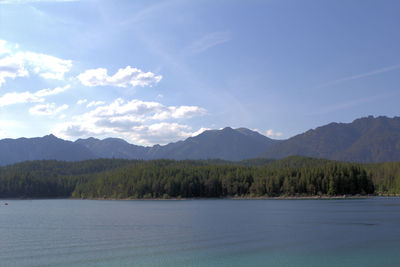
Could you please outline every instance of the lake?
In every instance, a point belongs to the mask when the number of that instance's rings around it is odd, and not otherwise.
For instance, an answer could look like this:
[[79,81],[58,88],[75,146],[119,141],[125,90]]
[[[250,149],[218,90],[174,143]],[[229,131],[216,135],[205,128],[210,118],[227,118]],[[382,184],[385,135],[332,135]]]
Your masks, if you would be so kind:
[[327,200],[175,200],[162,201],[154,200],[139,201],[73,200],[66,199],[56,200],[0,200],[0,266],[398,266],[400,262],[400,198],[370,198],[366,199]]

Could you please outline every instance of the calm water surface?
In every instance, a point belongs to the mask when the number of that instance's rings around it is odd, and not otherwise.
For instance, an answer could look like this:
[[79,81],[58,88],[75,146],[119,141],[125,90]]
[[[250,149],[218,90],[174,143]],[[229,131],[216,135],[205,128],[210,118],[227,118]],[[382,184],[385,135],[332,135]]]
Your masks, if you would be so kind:
[[[0,200],[0,266],[400,266],[400,199],[375,198],[358,200],[196,200],[174,201],[110,201],[76,200]],[[10,203],[5,207],[4,202]]]

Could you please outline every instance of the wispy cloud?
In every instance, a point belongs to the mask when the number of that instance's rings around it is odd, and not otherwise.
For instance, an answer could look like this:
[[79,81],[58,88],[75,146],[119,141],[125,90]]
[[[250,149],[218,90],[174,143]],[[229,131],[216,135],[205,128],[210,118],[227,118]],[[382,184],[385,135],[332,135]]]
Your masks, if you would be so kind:
[[350,108],[365,104],[376,101],[393,97],[399,94],[400,93],[392,93],[388,94],[383,94],[371,96],[355,99],[348,101],[337,103],[333,105],[327,106],[321,109],[311,113],[308,115],[319,115]]
[[53,89],[48,88],[40,90],[35,93],[36,96],[41,97],[49,96],[59,94],[69,89],[70,87],[70,85],[67,85],[63,87],[57,87]]
[[[121,25],[128,25],[137,24],[143,21],[149,20],[159,12],[163,12],[165,9],[170,8],[175,5],[175,4],[180,2],[179,0],[177,1],[169,0],[171,1],[161,1],[157,3],[151,4],[145,8],[144,8],[140,10],[135,13],[132,13],[128,19],[121,22]],[[150,3],[150,0],[146,2]]]
[[0,55],[10,53],[10,51],[7,47],[7,42],[4,40],[0,40]]
[[396,65],[383,68],[364,73],[346,77],[330,81],[320,85],[316,87],[318,88],[322,88],[337,84],[342,83],[348,81],[355,80],[367,77],[376,75],[387,72],[392,71],[398,69],[400,69],[400,64],[398,65]]
[[92,101],[85,106],[88,108],[98,106],[105,104],[105,102],[101,101]]
[[29,113],[33,115],[48,116],[53,116],[67,109],[69,106],[65,104],[58,106],[54,103],[49,103],[45,104],[39,104],[29,109]]
[[0,4],[22,4],[37,3],[46,2],[50,3],[65,2],[76,2],[81,0],[0,0]]
[[57,87],[53,89],[48,89],[50,88],[40,90],[33,93],[29,92],[30,91],[20,92],[10,92],[5,94],[0,97],[0,107],[18,104],[28,103],[43,102],[45,101],[45,97],[55,95],[63,92],[69,89],[71,85],[67,85],[63,87]]
[[77,101],[77,105],[81,105],[87,102],[87,99],[81,99]]
[[200,53],[205,51],[215,46],[229,41],[233,38],[231,32],[227,31],[222,31],[224,32],[215,32],[209,33],[205,35],[191,44],[190,46],[189,44],[188,50],[192,52],[193,53]]

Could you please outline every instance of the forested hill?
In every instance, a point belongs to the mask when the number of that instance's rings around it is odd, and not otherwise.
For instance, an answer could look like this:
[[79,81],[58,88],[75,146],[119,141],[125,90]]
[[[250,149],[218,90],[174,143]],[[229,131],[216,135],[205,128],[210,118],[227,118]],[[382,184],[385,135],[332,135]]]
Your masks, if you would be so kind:
[[387,117],[379,117],[375,118],[372,116],[355,120],[351,123],[332,123],[306,132],[274,145],[267,150],[262,156],[266,158],[284,158],[293,155],[307,156],[317,158],[325,158],[334,160],[347,161],[366,163],[381,162],[400,161],[400,117],[389,118]]
[[37,198],[60,197],[93,198],[171,198],[248,196],[249,197],[339,195],[347,194],[400,193],[400,163],[390,163],[367,165],[299,157],[292,157],[276,161],[249,160],[241,162],[229,162],[218,160],[189,161],[159,160],[146,161],[102,159],[77,162],[39,161],[26,162],[0,168],[0,198]]

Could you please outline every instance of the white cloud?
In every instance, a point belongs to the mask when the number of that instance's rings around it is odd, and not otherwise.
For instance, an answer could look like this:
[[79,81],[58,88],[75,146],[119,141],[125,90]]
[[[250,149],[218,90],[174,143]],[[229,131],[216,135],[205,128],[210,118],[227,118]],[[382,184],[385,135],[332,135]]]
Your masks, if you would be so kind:
[[192,137],[196,136],[204,132],[204,131],[211,130],[210,128],[205,128],[203,127],[201,128],[197,131],[192,133]]
[[266,136],[272,138],[281,137],[283,134],[281,132],[277,132],[271,129],[270,129],[266,131]]
[[70,85],[67,85],[63,87],[57,87],[51,90],[52,89],[48,89],[50,88],[40,90],[35,93],[36,96],[41,97],[55,95],[63,92],[69,89],[70,87]]
[[6,138],[8,135],[8,133],[6,131],[2,130],[0,130],[0,139]]
[[29,109],[29,113],[33,115],[45,115],[50,116],[55,115],[68,108],[68,105],[65,104],[57,107],[55,103],[47,103],[45,104],[39,104]]
[[4,83],[6,82],[6,78],[9,78],[14,79],[17,77],[21,77],[28,76],[29,72],[25,69],[23,58],[22,58],[18,56],[11,56],[7,55],[6,57],[0,58],[0,86]]
[[76,104],[81,105],[87,102],[87,99],[81,99],[76,102],[78,103]]
[[143,87],[146,86],[150,86],[158,83],[162,79],[162,75],[156,75],[151,72],[143,72],[142,70],[128,66],[124,69],[120,69],[112,76],[108,76],[107,69],[102,68],[92,69],[87,70],[77,76],[83,85],[88,86],[107,86],[126,87],[129,85],[134,87],[139,86]]
[[148,143],[153,144],[165,144],[176,141],[184,139],[192,136],[191,129],[189,126],[176,123],[170,123],[163,122],[147,125],[133,126],[131,132],[128,136],[132,140],[136,140],[140,144],[144,144]]
[[7,93],[0,97],[0,107],[5,106],[16,104],[26,103],[31,102],[42,102],[45,100],[42,98],[38,97],[31,93],[27,91],[26,92],[18,93],[17,92]]
[[93,116],[102,118],[113,117],[134,117],[136,121],[155,120],[159,120],[159,121],[171,119],[179,119],[188,118],[199,115],[203,115],[206,111],[204,109],[197,106],[165,106],[158,102],[144,101],[134,99],[130,101],[126,101],[120,98],[118,98],[110,104],[101,106],[86,114]]
[[88,108],[98,106],[105,104],[105,102],[101,101],[92,101],[85,106]]
[[18,136],[15,136],[15,131],[20,131],[24,129],[25,125],[26,124],[22,122],[17,120],[11,119],[0,119],[1,130],[0,131],[0,139],[7,138],[14,138]]
[[205,110],[197,106],[180,106],[178,107],[172,106],[170,107],[160,107],[159,111],[154,114],[152,118],[158,120],[165,120],[173,118],[175,119],[188,118],[192,117],[199,114],[204,114]]
[[5,106],[16,104],[28,103],[43,102],[45,101],[45,97],[53,95],[58,94],[65,91],[70,88],[70,85],[67,85],[63,87],[57,87],[51,90],[52,89],[43,89],[36,92],[32,93],[28,91],[24,92],[15,92],[7,93],[0,97],[0,107]]
[[7,78],[15,79],[17,77],[25,77],[32,73],[34,73],[46,79],[55,79],[62,80],[65,73],[69,72],[72,66],[72,60],[65,60],[49,55],[25,51],[15,52],[12,50],[16,50],[20,47],[16,44],[12,46],[15,49],[11,49],[7,42],[3,40],[0,40],[0,62],[0,86],[5,82]]
[[110,104],[99,106],[92,110],[78,116],[73,117],[71,121],[58,125],[54,131],[59,136],[70,139],[79,137],[100,136],[118,136],[123,137],[132,142],[146,145],[160,143],[162,144],[192,136],[193,132],[189,126],[175,122],[170,121],[174,119],[186,119],[205,114],[205,109],[195,106],[165,106],[157,102],[149,102],[133,99],[135,100],[128,101],[118,98]]
[[85,125],[81,123],[73,122],[75,123],[63,123],[57,126],[53,131],[58,136],[67,139],[82,137],[103,136],[114,136],[121,137],[135,144],[144,145],[165,144],[181,140],[193,136],[192,127],[174,122],[164,122],[138,125],[130,124],[130,128],[123,129],[114,124],[113,127],[108,127],[97,125]]
[[31,52],[21,52],[16,54],[21,55],[24,59],[27,65],[31,67],[35,73],[46,79],[55,79],[62,80],[65,73],[69,72],[72,66],[72,60],[64,60],[53,56],[42,54],[35,53]]
[[10,51],[7,47],[7,42],[4,40],[0,40],[0,55],[5,54],[11,53],[10,52]]

